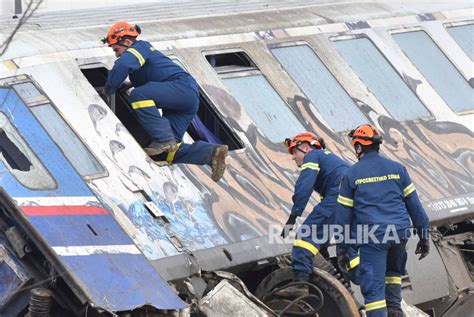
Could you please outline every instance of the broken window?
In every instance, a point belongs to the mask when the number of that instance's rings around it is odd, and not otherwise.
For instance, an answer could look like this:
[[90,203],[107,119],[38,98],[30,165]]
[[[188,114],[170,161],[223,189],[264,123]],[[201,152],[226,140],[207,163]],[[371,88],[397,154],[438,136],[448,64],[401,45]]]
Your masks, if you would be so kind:
[[[52,189],[56,188],[56,183],[40,161],[9,119],[3,112],[0,112],[0,166],[3,165],[9,172],[17,181],[27,188],[35,190],[44,189]],[[2,93],[8,89],[1,89]]]
[[238,52],[234,52],[215,54],[209,54],[205,56],[210,65],[219,73],[248,70],[253,70],[257,69],[256,65],[253,62],[245,52],[239,51]]
[[408,32],[393,34],[394,38],[403,51],[424,76],[433,87],[450,107],[456,112],[463,112],[474,108],[474,90],[433,41],[425,31],[416,31],[414,32]]
[[[229,150],[241,149],[243,147],[241,143],[231,130],[220,117],[208,98],[200,90],[200,103],[198,113],[191,123],[187,131],[191,138],[195,141],[201,140],[213,143],[225,144],[229,146]],[[119,90],[115,95],[115,114],[142,147],[148,145],[151,139],[147,133],[135,117],[129,102],[129,98],[126,92]],[[100,93],[105,85],[107,79],[108,71],[106,67],[97,67],[95,68],[82,68],[81,71],[96,90]],[[106,96],[102,95],[100,96],[107,102]],[[176,62],[182,66],[177,60]]]
[[413,91],[416,91],[417,81],[408,77],[405,81],[411,80],[413,87],[411,91],[405,82],[377,48],[368,38],[362,37],[345,40],[336,40],[334,43],[337,49],[349,64],[353,70],[387,110],[396,120],[403,121],[431,117],[430,113],[417,97]]
[[448,33],[451,35],[461,48],[463,49],[470,59],[474,61],[474,24],[469,24],[465,25],[453,26],[447,28]]
[[[290,110],[286,104],[264,76],[246,54],[242,52],[236,53],[227,53],[206,55],[206,59],[210,62],[210,56],[221,62],[214,69],[216,70],[232,94],[244,108],[256,125],[270,141],[277,143],[281,142],[288,136],[306,130]],[[245,60],[241,65],[235,65],[236,58],[228,58],[229,54],[235,54],[232,56],[239,56]]]
[[293,80],[295,81],[302,91],[311,101],[317,110],[335,131],[339,132],[352,129],[354,127],[366,122],[367,119],[355,103],[311,48],[307,45],[299,45],[295,46],[279,47],[271,49],[273,54]]

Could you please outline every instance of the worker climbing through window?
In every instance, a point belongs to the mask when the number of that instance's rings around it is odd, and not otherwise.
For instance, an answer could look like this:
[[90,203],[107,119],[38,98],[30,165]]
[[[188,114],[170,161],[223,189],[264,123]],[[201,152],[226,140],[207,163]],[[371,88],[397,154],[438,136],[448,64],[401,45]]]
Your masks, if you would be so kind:
[[304,222],[297,234],[292,251],[293,259],[292,265],[294,274],[293,282],[303,282],[283,289],[276,294],[287,297],[299,297],[308,294],[309,288],[304,282],[309,282],[313,271],[313,257],[320,252],[323,256],[328,257],[326,248],[329,241],[329,225],[335,224],[335,212],[339,206],[337,202],[340,180],[342,176],[349,167],[348,163],[326,149],[324,140],[311,132],[303,132],[290,139],[286,139],[285,143],[296,165],[301,168],[301,172],[296,182],[293,197],[293,206],[289,217],[282,232],[284,238],[294,226],[297,218],[301,216],[313,192],[319,193],[321,197],[321,202],[315,206]]
[[358,270],[358,277],[362,294],[364,296],[365,308],[368,317],[404,317],[401,307],[401,278],[405,273],[405,268],[407,257],[406,246],[410,233],[410,217],[420,239],[414,254],[421,254],[420,260],[429,254],[429,247],[428,228],[429,224],[428,217],[420,202],[414,185],[411,180],[405,167],[378,154],[382,138],[380,133],[373,125],[363,124],[350,132],[349,136],[359,161],[351,167],[341,181],[341,187],[338,201],[343,207],[337,216],[340,223],[352,224],[351,231],[356,231],[355,227],[364,228],[369,232],[373,232],[374,238],[359,242],[360,264]]
[[[225,169],[225,161],[228,151],[227,145],[217,145],[198,140],[192,144],[182,143],[182,139],[191,121],[198,111],[199,105],[199,91],[196,81],[192,76],[166,56],[156,49],[148,41],[136,40],[141,31],[140,26],[118,21],[109,30],[103,42],[112,48],[118,58],[109,73],[104,92],[108,95],[114,94],[121,87],[128,76],[134,88],[130,94],[131,106],[137,119],[151,137],[151,142],[143,150],[156,161],[166,161],[170,164],[175,163],[183,163],[199,165],[210,165],[212,170],[211,178],[217,182],[223,176]],[[163,111],[160,115],[159,107]]]

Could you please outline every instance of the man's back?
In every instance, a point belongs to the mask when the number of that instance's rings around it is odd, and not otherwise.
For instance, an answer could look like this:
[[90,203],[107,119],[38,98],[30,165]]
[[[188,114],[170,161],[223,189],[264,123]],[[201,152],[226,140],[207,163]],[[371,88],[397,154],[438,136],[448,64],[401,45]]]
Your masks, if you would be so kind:
[[365,154],[360,160],[349,169],[345,177],[347,177],[347,182],[343,182],[340,195],[354,201],[353,202],[354,213],[356,224],[381,225],[375,234],[384,234],[386,226],[390,224],[395,225],[397,230],[403,230],[410,227],[409,215],[405,203],[405,198],[410,192],[410,186],[414,187],[411,182],[405,168],[400,164],[383,157],[376,152],[370,152]]

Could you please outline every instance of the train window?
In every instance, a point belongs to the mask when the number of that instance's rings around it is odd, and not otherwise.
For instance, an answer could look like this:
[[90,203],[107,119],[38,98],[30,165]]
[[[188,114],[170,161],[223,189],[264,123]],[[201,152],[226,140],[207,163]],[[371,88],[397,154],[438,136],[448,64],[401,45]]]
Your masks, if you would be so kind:
[[346,60],[357,75],[373,93],[396,120],[403,121],[431,117],[430,113],[413,92],[409,88],[391,65],[373,43],[367,38],[357,38],[346,40],[339,40],[334,42],[337,49]]
[[19,96],[20,96],[27,106],[32,106],[49,102],[47,97],[36,88],[32,82],[26,82],[18,84],[17,84],[13,86],[13,87]]
[[[260,130],[274,143],[282,142],[285,138],[304,130],[303,126],[293,114],[278,94],[259,70],[253,61],[243,52],[235,52],[233,53],[209,54],[205,56],[212,66],[211,57],[222,62],[216,66],[214,68],[237,101],[241,104]],[[235,65],[230,63],[231,59],[226,59],[227,54],[235,54],[245,60],[241,65]],[[226,60],[231,64],[224,64]],[[284,130],[280,127],[286,127]]]
[[393,34],[395,40],[409,58],[445,101],[455,112],[459,112],[474,109],[474,90],[433,41],[425,31],[416,31],[414,32],[408,32]]
[[[187,131],[191,138],[195,141],[202,140],[213,143],[225,144],[229,146],[229,150],[242,149],[243,145],[228,126],[219,116],[215,108],[205,94],[200,89],[200,103],[198,112],[196,116],[192,121]],[[148,145],[151,140],[151,138],[140,124],[133,114],[129,101],[128,95],[123,91],[118,91],[116,95],[115,114],[142,147]],[[81,71],[98,92],[101,92],[107,80],[108,70],[104,67],[99,67],[95,68],[82,68]],[[178,60],[172,60],[181,66],[183,66]],[[102,96],[105,100],[105,96]]]
[[241,51],[236,51],[238,52],[234,52],[215,54],[209,54],[205,56],[210,65],[214,68],[220,73],[231,71],[250,70],[257,69],[257,67],[246,53]]
[[[200,101],[198,113],[193,119],[187,131],[191,138],[196,141],[199,140],[203,140],[215,144],[227,144],[230,150],[243,149],[241,141],[232,133],[232,131],[219,116],[217,110],[203,90],[199,88],[200,92]],[[180,61],[175,58],[171,59],[185,70],[186,68]]]
[[291,77],[298,85],[302,91],[311,101],[318,111],[334,130],[337,132],[348,130],[367,121],[367,120],[358,107],[343,88],[326,67],[314,52],[308,45],[296,45],[298,46],[279,47],[271,49],[272,53]]
[[449,33],[463,50],[464,50],[471,60],[474,60],[474,24],[467,24],[469,25],[464,25],[448,27],[447,30]]
[[105,173],[104,169],[96,159],[81,141],[70,127],[63,119],[51,104],[46,104],[30,108],[35,116],[53,140],[59,147],[70,162],[81,176],[86,177],[90,177],[96,175],[101,175]]
[[249,115],[258,127],[272,142],[277,143],[281,142],[286,138],[297,133],[305,130],[302,125],[290,111],[284,102],[262,74],[254,74],[254,75],[231,77],[223,78],[224,83],[230,90],[232,94],[246,110]]
[[[35,190],[52,189],[56,188],[56,183],[14,126],[7,116],[2,112],[0,112],[0,161],[17,181],[27,188]],[[2,89],[0,94],[8,90]]]

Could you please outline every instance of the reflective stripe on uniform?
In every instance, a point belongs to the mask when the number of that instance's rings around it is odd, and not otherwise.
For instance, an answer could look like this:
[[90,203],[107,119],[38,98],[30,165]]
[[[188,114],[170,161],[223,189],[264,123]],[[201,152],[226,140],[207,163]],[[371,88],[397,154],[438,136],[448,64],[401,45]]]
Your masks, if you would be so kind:
[[294,246],[303,248],[309,251],[315,255],[319,252],[319,251],[315,246],[310,243],[303,240],[295,240],[294,242]]
[[354,201],[352,199],[345,197],[341,195],[339,195],[337,201],[338,202],[343,205],[350,207],[353,207],[354,205]]
[[381,301],[377,301],[368,303],[365,304],[366,312],[378,309],[385,308],[386,306],[386,301],[384,300],[379,300]]
[[182,143],[178,143],[177,146],[176,150],[171,152],[168,152],[166,160],[170,166],[172,164],[177,151],[178,151],[181,144]]
[[145,64],[145,60],[141,54],[135,49],[133,48],[129,48],[127,51],[133,54],[138,60],[140,64],[140,66],[143,66]]
[[360,264],[360,258],[358,255],[356,258],[352,259],[349,263],[349,269],[353,269],[354,268]]
[[303,170],[308,168],[311,169],[318,171],[320,170],[319,165],[320,164],[310,162],[308,163],[306,163],[301,166],[302,171]]
[[403,193],[405,197],[411,194],[416,189],[413,183],[412,183],[406,187],[403,191]]
[[131,105],[134,110],[141,108],[151,107],[156,105],[154,101],[155,100],[144,100],[140,101],[132,102]]
[[385,277],[385,284],[401,284],[401,277],[393,276],[389,276]]

